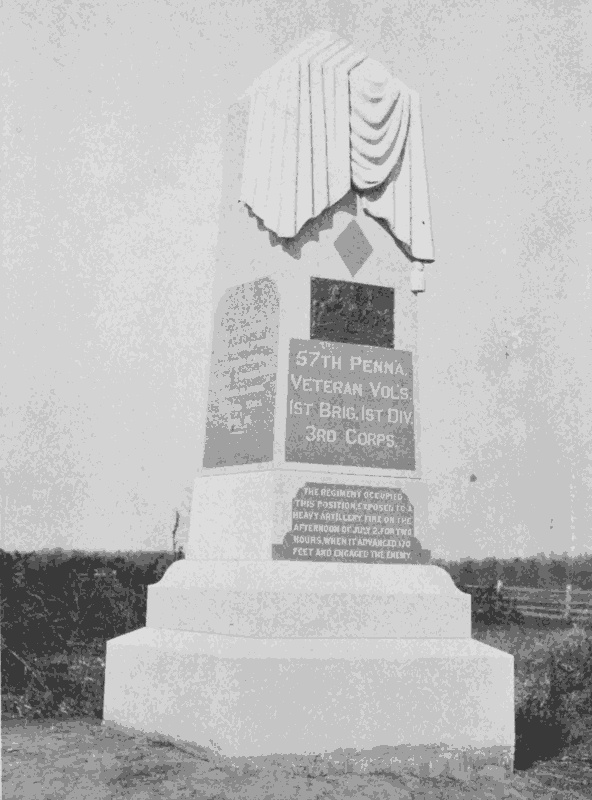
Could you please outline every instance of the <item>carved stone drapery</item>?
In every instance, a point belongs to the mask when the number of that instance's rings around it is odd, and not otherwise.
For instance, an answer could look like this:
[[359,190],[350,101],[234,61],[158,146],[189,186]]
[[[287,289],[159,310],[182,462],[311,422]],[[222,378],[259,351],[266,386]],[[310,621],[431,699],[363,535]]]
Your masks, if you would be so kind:
[[391,75],[381,64],[369,58],[332,32],[316,32],[260,77],[249,90],[251,101],[240,198],[266,226],[280,237],[293,238],[304,224],[340,200],[353,188],[360,197],[365,213],[383,221],[411,258],[417,261],[430,261],[434,259],[419,96]]

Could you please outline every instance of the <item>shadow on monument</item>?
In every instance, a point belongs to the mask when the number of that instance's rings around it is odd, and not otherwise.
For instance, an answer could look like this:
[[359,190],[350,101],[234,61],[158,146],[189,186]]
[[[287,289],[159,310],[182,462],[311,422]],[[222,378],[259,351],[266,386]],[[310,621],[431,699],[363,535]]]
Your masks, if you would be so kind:
[[[414,263],[418,260],[414,258],[408,245],[404,242],[396,237],[390,229],[386,221],[378,217],[373,217],[374,221],[384,230],[410,262]],[[370,214],[365,210],[365,215],[370,216]]]
[[331,230],[333,226],[333,221],[336,214],[341,211],[355,217],[357,210],[357,200],[355,194],[352,190],[336,203],[314,218],[305,223],[297,235],[293,238],[285,238],[278,236],[272,231],[266,228],[265,224],[257,216],[247,204],[248,215],[256,219],[259,230],[268,232],[270,244],[274,247],[280,246],[286,253],[296,260],[301,259],[302,248],[311,241],[318,242],[321,231]]
[[[245,206],[250,217],[255,218],[259,231],[267,231],[270,243],[272,247],[280,246],[284,252],[297,261],[301,258],[303,247],[310,242],[318,242],[321,231],[331,230],[333,226],[333,221],[336,214],[341,211],[356,217],[358,200],[355,192],[351,190],[343,198],[314,218],[306,222],[296,236],[292,238],[280,237],[266,227],[264,223],[246,203]],[[386,232],[409,262],[413,263],[417,261],[412,254],[408,245],[393,234],[386,221],[378,217],[371,218]],[[365,208],[364,211],[366,216],[371,216]]]

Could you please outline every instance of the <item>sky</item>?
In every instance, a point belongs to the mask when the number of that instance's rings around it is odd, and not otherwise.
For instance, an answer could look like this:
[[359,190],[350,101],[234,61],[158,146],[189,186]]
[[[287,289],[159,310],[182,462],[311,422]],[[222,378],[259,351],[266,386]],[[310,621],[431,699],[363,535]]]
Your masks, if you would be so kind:
[[26,550],[52,547],[118,550],[170,548],[176,509],[181,513],[180,540],[187,535],[192,484],[201,460],[196,443],[203,423],[225,117],[228,107],[257,76],[317,28],[333,30],[379,61],[420,94],[436,254],[420,304],[421,415],[424,476],[431,488],[430,525],[421,542],[440,558],[524,556],[541,552],[592,552],[592,333],[591,99],[592,8],[587,2],[503,1],[498,3],[443,0],[349,3],[272,0],[225,2],[74,0],[68,3],[8,3],[3,9],[2,61],[4,114],[2,404],[2,548]]

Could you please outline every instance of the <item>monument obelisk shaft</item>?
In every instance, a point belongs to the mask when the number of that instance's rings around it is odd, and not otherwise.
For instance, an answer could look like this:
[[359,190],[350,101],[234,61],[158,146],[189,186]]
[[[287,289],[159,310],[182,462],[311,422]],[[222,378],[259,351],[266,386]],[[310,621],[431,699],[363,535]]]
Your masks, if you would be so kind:
[[425,263],[433,259],[418,96],[337,35],[316,33],[269,71],[230,112],[218,253],[210,378],[202,443],[203,461],[195,483],[187,558],[172,565],[159,583],[149,587],[146,628],[108,642],[104,720],[214,747],[224,756],[317,755],[342,764],[344,747],[366,754],[368,763],[381,770],[464,755],[472,764],[513,764],[513,657],[471,640],[470,596],[458,591],[447,572],[430,564],[426,482],[422,478],[417,307]]

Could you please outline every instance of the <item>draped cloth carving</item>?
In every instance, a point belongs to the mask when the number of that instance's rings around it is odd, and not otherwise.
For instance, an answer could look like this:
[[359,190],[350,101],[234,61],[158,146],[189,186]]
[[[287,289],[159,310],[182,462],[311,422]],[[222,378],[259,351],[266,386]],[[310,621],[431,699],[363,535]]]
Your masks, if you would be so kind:
[[250,88],[250,109],[240,198],[266,226],[280,237],[293,238],[305,223],[339,201],[353,188],[360,197],[365,212],[382,221],[413,260],[430,262],[434,259],[419,96],[391,75],[381,64],[369,58],[332,32],[316,32],[260,77]]

